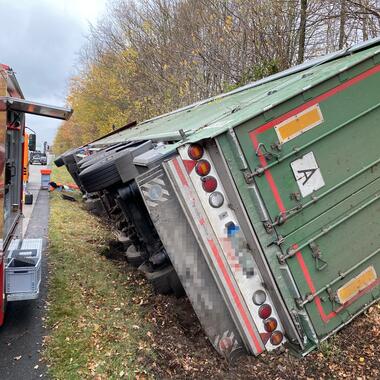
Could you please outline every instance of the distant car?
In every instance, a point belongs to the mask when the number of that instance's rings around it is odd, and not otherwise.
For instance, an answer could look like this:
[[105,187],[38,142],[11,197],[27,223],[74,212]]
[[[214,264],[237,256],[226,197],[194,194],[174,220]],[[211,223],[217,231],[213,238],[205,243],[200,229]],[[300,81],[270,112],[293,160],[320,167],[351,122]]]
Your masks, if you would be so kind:
[[34,165],[35,164],[46,165],[47,163],[47,158],[45,154],[33,154],[30,160],[30,164]]

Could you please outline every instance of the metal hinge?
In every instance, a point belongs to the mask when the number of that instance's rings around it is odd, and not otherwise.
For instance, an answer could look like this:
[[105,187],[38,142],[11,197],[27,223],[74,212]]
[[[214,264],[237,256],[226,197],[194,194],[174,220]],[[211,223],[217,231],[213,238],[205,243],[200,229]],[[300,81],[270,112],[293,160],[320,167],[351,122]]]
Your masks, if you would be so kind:
[[254,177],[262,175],[265,171],[265,169],[260,167],[253,172],[247,171],[246,171],[242,174],[244,174],[245,181],[248,185],[249,184],[253,183]]

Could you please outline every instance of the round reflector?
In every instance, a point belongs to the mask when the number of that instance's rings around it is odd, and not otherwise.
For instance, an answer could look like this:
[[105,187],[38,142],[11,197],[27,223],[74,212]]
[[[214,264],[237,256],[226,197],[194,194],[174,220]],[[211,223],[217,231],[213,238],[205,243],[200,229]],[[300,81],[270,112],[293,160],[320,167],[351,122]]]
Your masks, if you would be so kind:
[[252,299],[254,304],[260,306],[258,305],[262,305],[266,300],[266,293],[262,290],[258,290],[253,294]]
[[200,176],[206,176],[210,173],[211,167],[210,163],[207,160],[203,159],[201,160],[199,160],[196,165],[195,168],[196,173]]
[[217,191],[216,191],[209,195],[209,204],[214,208],[218,208],[222,206],[224,202],[224,197],[222,193]]
[[277,330],[278,331],[273,332],[270,339],[271,344],[277,346],[275,345],[279,345],[282,342],[283,338],[283,334],[282,332]]
[[191,144],[188,149],[188,156],[193,160],[198,160],[203,157],[204,152],[203,148],[201,145],[197,144]]
[[267,332],[272,332],[277,329],[278,324],[276,319],[272,317],[267,319],[264,322],[264,327]]
[[272,309],[270,305],[268,304],[262,304],[264,305],[260,306],[258,313],[260,318],[265,319],[269,318],[272,312]]
[[203,190],[210,193],[215,191],[215,190],[217,186],[217,179],[211,176],[207,176],[202,178],[202,186]]

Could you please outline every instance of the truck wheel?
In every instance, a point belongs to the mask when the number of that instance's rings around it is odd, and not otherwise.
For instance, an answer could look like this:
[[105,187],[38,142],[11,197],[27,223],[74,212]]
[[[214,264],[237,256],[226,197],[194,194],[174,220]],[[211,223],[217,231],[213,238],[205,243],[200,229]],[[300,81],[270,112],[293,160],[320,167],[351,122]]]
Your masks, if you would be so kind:
[[101,159],[106,157],[114,153],[118,150],[123,147],[127,147],[125,146],[131,144],[127,142],[123,142],[113,145],[109,146],[97,152],[92,155],[85,157],[80,161],[78,162],[78,166],[80,170],[81,171],[90,166]]
[[156,293],[161,294],[169,294],[174,293],[178,297],[182,296],[185,293],[179,279],[172,265],[170,265],[164,268],[150,272],[148,265],[144,263],[139,268],[140,271],[142,271],[147,279],[152,285]]
[[137,251],[133,245],[130,245],[126,253],[126,259],[127,261],[132,267],[137,268],[143,264],[144,260],[145,259],[141,256],[140,252]]
[[80,173],[79,177],[82,184],[84,188],[87,192],[95,192],[103,190],[117,183],[121,182],[121,178],[116,165],[116,161],[121,157],[128,152],[129,147],[126,145],[115,150],[115,152],[101,159],[90,166],[86,168]]
[[101,160],[101,161],[90,166],[85,169],[80,173],[79,177],[82,184],[84,188],[87,192],[97,192],[105,189],[121,181],[121,179],[113,160],[112,161],[113,155],[109,160],[105,161]]
[[99,151],[89,156],[85,157],[81,160],[78,163],[78,167],[80,171],[81,171],[90,166],[101,159],[113,153],[114,150],[124,145],[125,145],[125,143],[121,143],[119,144],[110,146]]

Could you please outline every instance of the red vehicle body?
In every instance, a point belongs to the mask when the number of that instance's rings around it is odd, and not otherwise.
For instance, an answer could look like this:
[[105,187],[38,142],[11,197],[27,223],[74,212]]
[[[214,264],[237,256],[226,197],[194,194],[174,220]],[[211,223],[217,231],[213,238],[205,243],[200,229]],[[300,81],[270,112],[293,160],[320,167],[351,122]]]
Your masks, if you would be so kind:
[[[22,272],[15,267],[8,272],[12,277],[11,282],[7,282],[7,268],[12,260],[16,261],[17,257],[9,258],[10,245],[14,254],[26,253],[26,242],[23,238],[21,225],[23,204],[23,179],[25,151],[27,152],[27,139],[25,133],[25,114],[32,114],[68,120],[73,110],[59,107],[53,107],[25,100],[23,93],[12,69],[8,65],[0,64],[0,212],[3,216],[0,221],[1,244],[0,251],[0,325],[3,325],[6,302],[12,300],[24,300],[38,297],[38,286],[33,293],[23,292],[20,286],[22,280],[26,285],[27,279]],[[17,294],[11,290],[17,288]]]

